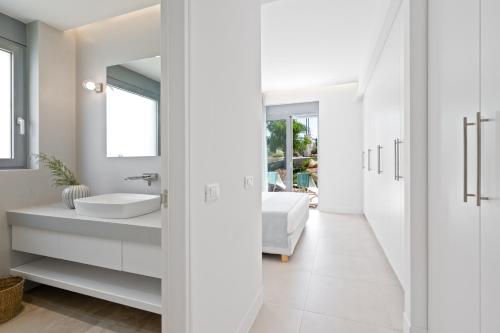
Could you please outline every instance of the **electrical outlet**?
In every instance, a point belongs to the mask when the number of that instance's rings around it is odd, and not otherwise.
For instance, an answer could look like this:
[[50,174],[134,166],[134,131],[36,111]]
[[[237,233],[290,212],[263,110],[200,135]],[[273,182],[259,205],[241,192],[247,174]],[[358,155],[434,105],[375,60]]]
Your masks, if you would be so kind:
[[218,199],[220,196],[220,188],[219,183],[211,183],[213,184],[209,184],[205,185],[205,202],[212,202],[218,200]]
[[254,185],[254,180],[253,176],[245,176],[244,179],[244,189],[249,189],[253,187]]

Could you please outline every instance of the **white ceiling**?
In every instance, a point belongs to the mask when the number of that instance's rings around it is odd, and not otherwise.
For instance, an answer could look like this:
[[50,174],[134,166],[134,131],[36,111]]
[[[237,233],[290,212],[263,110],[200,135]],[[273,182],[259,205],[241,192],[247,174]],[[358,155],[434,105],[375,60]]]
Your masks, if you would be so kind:
[[[387,9],[391,0],[262,0],[262,81],[264,91],[286,90],[357,81],[382,24]],[[160,0],[0,0],[0,11],[25,22],[40,20],[63,31],[158,4]]]
[[78,27],[112,17],[117,16],[148,7],[159,4],[161,0],[84,0],[80,1],[76,0],[0,0],[0,12],[20,20],[27,23],[33,21],[39,20],[61,30],[66,30]]
[[158,57],[149,58],[137,60],[126,63],[121,65],[131,70],[141,74],[160,83],[161,79],[161,59],[158,55]]
[[361,69],[365,65],[382,25],[391,0],[264,0],[262,8],[262,77],[263,91],[287,90],[358,81]]

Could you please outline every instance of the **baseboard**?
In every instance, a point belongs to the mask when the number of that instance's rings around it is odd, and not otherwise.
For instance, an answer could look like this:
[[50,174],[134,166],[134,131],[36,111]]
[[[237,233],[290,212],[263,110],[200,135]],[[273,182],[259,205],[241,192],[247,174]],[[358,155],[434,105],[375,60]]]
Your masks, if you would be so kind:
[[255,298],[247,312],[241,322],[238,328],[237,333],[248,333],[252,327],[253,324],[263,304],[263,288],[261,288]]
[[403,333],[428,333],[428,330],[423,328],[413,327],[412,326],[406,314],[407,313],[403,313],[403,325],[404,325],[403,329]]

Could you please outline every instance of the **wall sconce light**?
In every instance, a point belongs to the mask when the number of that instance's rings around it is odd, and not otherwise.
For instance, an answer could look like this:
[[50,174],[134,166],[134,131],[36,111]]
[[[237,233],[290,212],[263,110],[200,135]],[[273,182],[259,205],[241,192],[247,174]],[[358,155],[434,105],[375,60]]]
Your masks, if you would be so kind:
[[85,89],[92,91],[96,91],[94,92],[99,93],[103,92],[103,84],[101,83],[97,83],[89,80],[85,80],[82,85]]

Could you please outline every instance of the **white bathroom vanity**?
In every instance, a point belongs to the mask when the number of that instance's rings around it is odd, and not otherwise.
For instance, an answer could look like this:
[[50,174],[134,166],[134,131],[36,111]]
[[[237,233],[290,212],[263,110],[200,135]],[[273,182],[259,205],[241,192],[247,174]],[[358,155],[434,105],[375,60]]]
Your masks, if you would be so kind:
[[7,211],[8,222],[11,230],[12,251],[34,254],[33,260],[10,269],[11,275],[22,276],[31,281],[48,285],[99,298],[156,313],[161,313],[161,226],[160,211],[131,218],[110,219],[77,215],[77,211],[67,209],[61,204],[50,205]]

